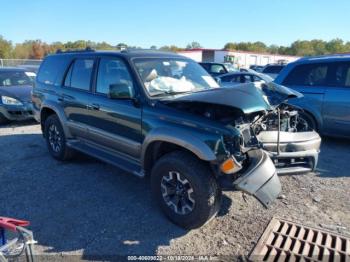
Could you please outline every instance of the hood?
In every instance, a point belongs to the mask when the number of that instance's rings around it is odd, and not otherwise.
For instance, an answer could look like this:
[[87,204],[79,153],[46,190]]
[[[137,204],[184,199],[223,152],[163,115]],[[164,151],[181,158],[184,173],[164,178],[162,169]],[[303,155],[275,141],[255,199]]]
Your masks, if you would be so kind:
[[29,86],[0,86],[0,96],[7,96],[12,97],[20,101],[25,102],[30,102],[31,100],[31,94],[32,86],[28,85]]
[[239,85],[235,85],[231,87],[221,88],[215,88],[197,92],[171,97],[165,98],[165,100],[170,100],[173,102],[199,102],[223,105],[238,108],[244,112],[242,113],[248,114],[259,111],[267,111],[272,109],[290,98],[303,96],[300,93],[293,91],[288,88],[272,83],[267,84],[258,82],[254,83]]

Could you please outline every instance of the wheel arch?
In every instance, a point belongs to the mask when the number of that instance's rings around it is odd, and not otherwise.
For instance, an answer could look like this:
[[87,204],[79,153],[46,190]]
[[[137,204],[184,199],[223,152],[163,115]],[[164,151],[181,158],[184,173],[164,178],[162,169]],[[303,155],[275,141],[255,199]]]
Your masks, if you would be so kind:
[[202,160],[208,162],[216,161],[216,157],[214,153],[209,147],[209,146],[199,139],[186,132],[175,130],[166,129],[162,129],[151,132],[146,138],[142,146],[141,159],[141,164],[146,174],[149,174],[154,164],[159,158],[167,153],[177,150],[185,151],[190,153]]
[[40,114],[40,122],[43,135],[45,136],[44,131],[44,124],[46,120],[49,116],[53,114],[57,115],[61,123],[66,137],[70,137],[70,133],[68,129],[66,124],[67,120],[65,116],[56,106],[47,104],[41,107]]

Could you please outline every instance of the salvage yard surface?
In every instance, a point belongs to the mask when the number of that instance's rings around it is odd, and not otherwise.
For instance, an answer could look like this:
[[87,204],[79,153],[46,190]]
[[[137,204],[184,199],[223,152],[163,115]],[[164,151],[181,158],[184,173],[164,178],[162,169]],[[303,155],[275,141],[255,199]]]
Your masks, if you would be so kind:
[[311,226],[321,227],[349,236],[350,228],[350,140],[324,138],[317,173],[280,176],[283,195],[266,211],[253,197],[237,192],[225,192],[221,210],[218,216],[208,224],[197,230],[185,231],[172,224],[162,214],[151,198],[149,180],[138,178],[107,164],[82,155],[69,162],[58,162],[49,156],[39,125],[32,122],[17,124],[0,127],[0,215],[30,220],[31,228],[38,243],[36,250],[41,254],[52,255],[59,254],[62,258],[87,259],[98,259],[104,256],[125,255],[216,255],[228,260],[241,257],[247,257],[272,217],[276,216]]

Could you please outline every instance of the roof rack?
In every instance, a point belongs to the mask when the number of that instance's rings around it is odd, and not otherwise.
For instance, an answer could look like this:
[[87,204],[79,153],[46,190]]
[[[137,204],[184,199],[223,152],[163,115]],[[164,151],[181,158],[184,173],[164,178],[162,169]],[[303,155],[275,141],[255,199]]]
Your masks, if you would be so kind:
[[76,49],[74,50],[70,49],[63,51],[62,49],[58,49],[56,52],[56,54],[65,53],[75,53],[90,52],[95,52],[95,50],[90,47],[86,47],[85,49]]

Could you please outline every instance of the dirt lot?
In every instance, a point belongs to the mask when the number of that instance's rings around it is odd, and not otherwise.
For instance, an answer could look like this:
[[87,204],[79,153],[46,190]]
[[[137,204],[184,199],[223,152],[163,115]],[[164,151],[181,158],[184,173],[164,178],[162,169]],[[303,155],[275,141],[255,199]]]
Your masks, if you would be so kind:
[[111,166],[85,156],[81,156],[71,162],[57,162],[49,156],[38,125],[34,123],[27,123],[20,126],[13,125],[0,128],[0,215],[11,216],[30,220],[38,243],[37,250],[42,254],[59,254],[62,258],[89,259],[99,259],[103,256],[116,255],[221,255],[228,260],[248,255],[272,216],[278,216],[315,226],[322,224],[337,226],[347,235],[350,230],[350,202],[349,198],[350,178],[349,164],[350,160],[350,141],[324,138],[318,172],[307,174],[280,177],[285,198],[279,199],[267,211],[253,197],[247,196],[245,201],[240,192],[225,192],[222,208],[218,217],[205,226],[197,230],[185,231],[171,224],[160,212],[151,200],[149,181],[132,176]]

